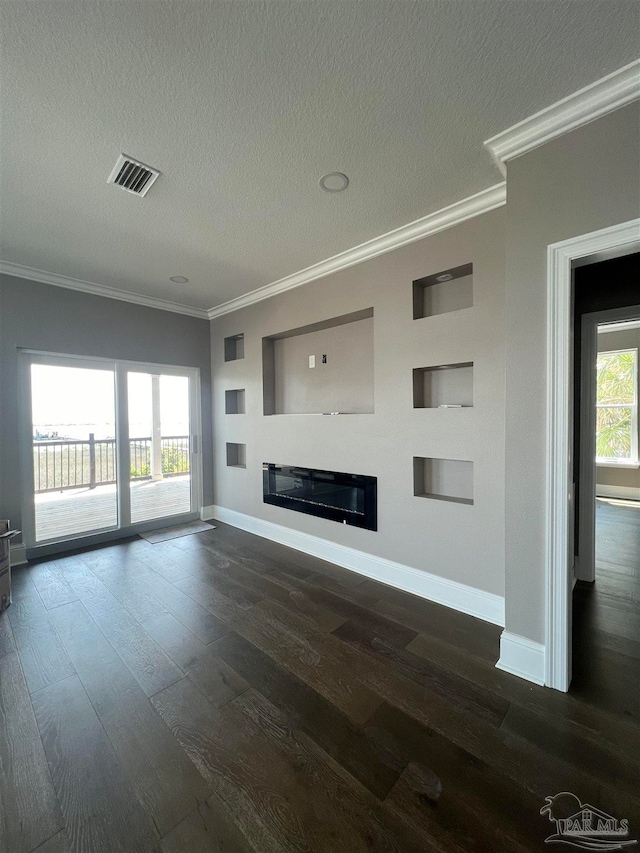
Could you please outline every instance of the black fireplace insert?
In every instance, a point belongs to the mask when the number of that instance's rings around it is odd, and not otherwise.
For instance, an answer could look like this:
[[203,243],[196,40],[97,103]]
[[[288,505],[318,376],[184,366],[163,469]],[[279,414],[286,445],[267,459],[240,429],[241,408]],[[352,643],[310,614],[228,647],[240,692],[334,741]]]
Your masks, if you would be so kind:
[[263,463],[263,501],[267,503],[300,512],[371,530],[377,530],[377,477],[305,468],[271,463]]

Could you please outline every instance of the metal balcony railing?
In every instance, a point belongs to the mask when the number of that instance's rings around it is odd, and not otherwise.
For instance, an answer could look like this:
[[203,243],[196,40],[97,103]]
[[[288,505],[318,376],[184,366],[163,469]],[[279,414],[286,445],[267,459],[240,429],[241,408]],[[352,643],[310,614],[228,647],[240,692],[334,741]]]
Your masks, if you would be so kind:
[[[88,440],[39,440],[33,442],[35,492],[40,493],[85,487],[92,489],[99,485],[116,483],[116,454],[115,439],[95,440],[91,433]],[[190,472],[189,436],[162,436],[161,441],[162,471],[164,477],[185,474]],[[130,437],[130,475],[132,480],[151,479],[151,437]]]

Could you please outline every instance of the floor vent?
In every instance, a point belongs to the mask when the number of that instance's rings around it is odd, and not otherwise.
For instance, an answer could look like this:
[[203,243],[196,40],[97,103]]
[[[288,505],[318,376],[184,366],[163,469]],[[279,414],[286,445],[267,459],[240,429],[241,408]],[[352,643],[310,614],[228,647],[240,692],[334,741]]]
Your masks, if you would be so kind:
[[121,153],[109,177],[107,182],[115,184],[132,193],[144,197],[161,172]]

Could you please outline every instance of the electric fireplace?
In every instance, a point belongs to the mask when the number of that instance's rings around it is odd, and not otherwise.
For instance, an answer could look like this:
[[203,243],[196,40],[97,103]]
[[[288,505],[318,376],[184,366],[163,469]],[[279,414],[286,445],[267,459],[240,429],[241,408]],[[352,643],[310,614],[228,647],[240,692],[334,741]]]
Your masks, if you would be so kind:
[[265,503],[339,522],[371,530],[377,530],[377,477],[305,468],[290,465],[263,463],[263,499]]

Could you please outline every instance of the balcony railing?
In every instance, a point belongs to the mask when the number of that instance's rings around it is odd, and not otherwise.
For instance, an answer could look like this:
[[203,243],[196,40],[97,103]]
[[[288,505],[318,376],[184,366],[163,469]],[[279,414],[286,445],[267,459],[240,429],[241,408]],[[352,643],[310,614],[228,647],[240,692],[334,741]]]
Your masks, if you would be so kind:
[[[50,440],[33,442],[35,492],[39,493],[86,487],[90,488],[116,483],[116,456],[115,439],[95,440],[92,434],[88,440]],[[186,474],[190,472],[189,436],[162,436],[161,441],[162,473],[164,477]],[[132,480],[151,479],[151,457],[152,437],[130,437],[130,475]]]

